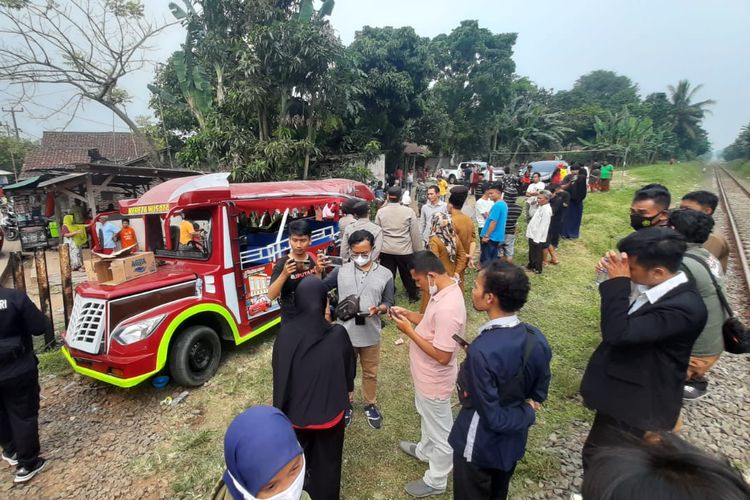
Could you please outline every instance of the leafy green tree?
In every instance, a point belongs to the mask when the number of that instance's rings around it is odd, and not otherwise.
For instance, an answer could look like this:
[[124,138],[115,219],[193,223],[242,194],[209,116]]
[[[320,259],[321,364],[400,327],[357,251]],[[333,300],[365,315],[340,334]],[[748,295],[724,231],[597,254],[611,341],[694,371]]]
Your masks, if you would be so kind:
[[378,140],[387,152],[387,167],[392,168],[401,158],[407,127],[410,122],[419,118],[423,114],[425,93],[436,71],[429,49],[429,40],[418,36],[412,27],[395,28],[391,27],[378,28],[366,26],[357,32],[354,40],[346,49],[347,56],[362,76],[361,84],[362,90],[360,98],[362,111],[351,126],[350,134],[354,141],[363,144],[373,139]]
[[639,104],[638,87],[627,76],[619,75],[614,72],[605,70],[596,70],[580,77],[570,91],[562,91],[558,93],[557,100],[560,106],[567,109],[573,109],[588,104],[596,104],[605,110],[621,110],[624,106],[635,105]]
[[723,151],[722,155],[725,160],[729,161],[739,159],[750,160],[750,122],[747,125],[743,126],[734,142]]
[[347,66],[343,60],[344,48],[327,20],[333,7],[333,1],[328,0],[316,11],[311,1],[265,0],[250,2],[239,0],[184,0],[184,8],[171,4],[172,10],[186,28],[186,43],[159,72],[152,88],[153,96],[151,103],[164,124],[187,139],[177,158],[185,166],[234,170],[235,178],[254,180],[307,176],[311,159],[320,153],[317,130],[332,131],[341,126],[340,116],[346,116],[346,100],[356,92],[346,85],[352,77],[339,69]]
[[670,111],[672,130],[677,136],[679,151],[683,156],[697,156],[707,152],[710,148],[706,132],[700,125],[706,114],[710,112],[707,108],[717,102],[711,99],[694,102],[696,95],[701,89],[702,85],[691,87],[689,80],[680,80],[676,86],[669,85],[668,88],[672,107]]
[[465,20],[449,34],[439,35],[432,40],[431,45],[438,70],[436,81],[431,91],[436,102],[442,106],[443,110],[454,122],[452,144],[452,150],[465,156],[487,155],[490,149],[490,142],[495,133],[495,117],[510,101],[515,64],[511,58],[517,35],[513,33],[494,33],[485,28],[481,28],[476,20]]
[[535,99],[535,93],[513,96],[510,103],[501,113],[496,116],[496,131],[494,151],[508,151],[511,155],[507,163],[513,163],[519,153],[530,152],[560,147],[562,139],[570,129],[564,126],[560,112],[551,111],[543,102]]
[[628,77],[611,71],[601,70],[596,70],[580,77],[570,91],[561,91],[555,94],[552,105],[555,110],[563,112],[563,123],[573,131],[565,136],[564,142],[569,143],[576,142],[578,138],[590,141],[595,139],[596,133],[594,126],[597,117],[604,117],[608,111],[612,113],[620,112],[625,107],[632,109],[640,105],[637,86]]
[[668,129],[664,127],[655,129],[652,118],[633,116],[625,107],[620,113],[607,112],[603,118],[596,117],[595,126],[596,138],[592,141],[583,139],[579,140],[587,149],[606,150],[609,155],[617,157],[623,162],[653,162],[656,158],[668,154],[671,146],[667,135]]
[[20,174],[24,159],[27,153],[36,147],[36,144],[30,141],[22,139],[18,140],[13,137],[0,137],[0,170],[15,172],[16,176]]

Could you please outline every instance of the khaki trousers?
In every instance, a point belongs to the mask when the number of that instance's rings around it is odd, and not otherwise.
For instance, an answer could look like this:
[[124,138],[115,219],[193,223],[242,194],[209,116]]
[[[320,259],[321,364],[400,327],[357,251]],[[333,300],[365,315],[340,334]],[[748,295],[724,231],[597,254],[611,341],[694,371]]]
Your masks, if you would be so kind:
[[[380,345],[379,343],[372,346],[362,347],[355,347],[354,350],[359,359],[362,371],[362,393],[366,404],[376,404],[376,398],[377,376],[379,365]],[[349,395],[351,400],[353,395]]]

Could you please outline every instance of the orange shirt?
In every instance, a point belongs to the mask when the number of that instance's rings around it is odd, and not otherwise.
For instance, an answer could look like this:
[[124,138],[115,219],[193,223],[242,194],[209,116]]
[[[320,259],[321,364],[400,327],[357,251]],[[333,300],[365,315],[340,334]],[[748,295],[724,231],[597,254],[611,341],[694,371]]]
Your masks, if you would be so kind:
[[137,244],[137,239],[135,230],[131,227],[123,227],[120,232],[119,235],[122,247],[122,248],[126,248],[131,246]]

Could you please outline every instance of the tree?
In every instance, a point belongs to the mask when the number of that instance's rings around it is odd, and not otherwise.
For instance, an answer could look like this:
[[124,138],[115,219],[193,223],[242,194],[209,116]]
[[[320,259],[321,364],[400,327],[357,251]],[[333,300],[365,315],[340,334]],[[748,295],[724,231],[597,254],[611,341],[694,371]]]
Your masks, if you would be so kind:
[[512,59],[513,47],[517,38],[516,34],[496,33],[481,27],[476,20],[463,21],[449,35],[441,34],[432,40],[431,45],[438,71],[435,83],[431,90],[436,101],[442,105],[443,110],[454,122],[453,144],[455,151],[468,156],[487,155],[490,149],[490,141],[495,132],[496,114],[509,103],[515,64]]
[[519,153],[537,151],[547,148],[560,147],[563,136],[571,130],[564,126],[561,117],[561,113],[551,111],[541,102],[535,101],[533,93],[513,96],[509,105],[496,118],[496,134],[494,151],[507,151],[511,153],[508,163],[513,163]]
[[698,102],[692,102],[696,95],[701,89],[703,85],[698,85],[692,88],[688,80],[680,80],[676,86],[669,85],[668,88],[672,107],[670,111],[672,130],[678,139],[679,151],[687,156],[697,156],[703,154],[711,148],[707,138],[707,133],[701,128],[701,123],[706,113],[710,112],[707,108],[717,102],[709,99]]
[[580,141],[587,149],[606,150],[609,155],[620,158],[622,162],[653,162],[658,156],[662,156],[669,152],[670,144],[667,138],[667,128],[654,128],[654,121],[648,117],[639,117],[631,115],[626,107],[620,113],[607,112],[604,118],[596,117],[595,124],[596,137],[592,142],[581,138]]
[[73,116],[84,99],[97,102],[109,109],[135,133],[140,134],[138,126],[128,115],[123,106],[130,98],[118,85],[119,80],[127,74],[144,67],[149,42],[169,25],[158,26],[145,19],[141,2],[134,0],[71,0],[64,2],[41,0],[0,0],[0,15],[3,44],[0,48],[0,78],[22,86],[25,94],[41,84],[66,85],[75,89],[75,95],[60,108],[74,106]]
[[624,106],[635,105],[639,104],[638,87],[627,76],[619,75],[614,72],[605,70],[596,70],[580,77],[570,91],[562,91],[558,93],[557,99],[561,107],[568,109],[572,109],[588,104],[595,104],[606,110],[614,111],[621,110]]
[[748,124],[742,127],[738,136],[732,144],[726,148],[724,150],[722,154],[723,158],[728,161],[739,159],[750,160],[750,122]]
[[251,2],[239,0],[196,0],[185,2],[185,9],[171,3],[172,10],[186,28],[186,41],[159,72],[151,89],[154,95],[151,102],[161,120],[187,138],[184,147],[178,154],[178,160],[189,167],[231,169],[236,180],[271,180],[308,175],[313,158],[320,153],[318,130],[332,133],[351,109],[356,109],[356,86],[351,84],[358,73],[344,70],[349,67],[344,57],[344,48],[327,20],[334,3],[328,0],[316,11],[311,0],[294,1],[262,0]]
[[14,172],[16,177],[20,174],[24,159],[27,153],[36,147],[35,143],[22,139],[16,139],[13,137],[0,137],[0,170],[4,170]]
[[568,143],[577,142],[578,138],[589,141],[594,140],[596,135],[594,125],[597,117],[603,118],[608,113],[619,113],[625,106],[633,112],[640,104],[637,85],[626,76],[605,70],[596,70],[578,78],[571,90],[567,91],[559,91],[552,100],[553,110],[564,112],[562,119],[566,127],[572,130],[563,140]]
[[407,127],[411,121],[416,120],[422,115],[424,94],[436,72],[429,49],[429,40],[418,36],[412,27],[394,28],[390,27],[378,28],[366,26],[356,33],[354,41],[347,47],[346,54],[356,69],[362,73],[362,91],[360,99],[362,112],[350,126],[350,134],[355,142],[363,145],[374,139],[380,142],[387,152],[387,167],[391,167],[401,159]]

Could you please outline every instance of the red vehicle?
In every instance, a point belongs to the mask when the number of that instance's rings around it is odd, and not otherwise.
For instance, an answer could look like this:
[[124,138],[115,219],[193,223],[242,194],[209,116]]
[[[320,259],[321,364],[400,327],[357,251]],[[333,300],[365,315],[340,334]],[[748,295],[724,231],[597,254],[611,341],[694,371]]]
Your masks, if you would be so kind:
[[[88,281],[76,287],[74,305],[62,351],[76,372],[122,387],[131,387],[165,370],[182,386],[197,386],[206,382],[217,370],[221,354],[221,339],[240,345],[281,322],[278,302],[269,300],[267,294],[273,263],[289,251],[287,224],[294,219],[306,218],[313,228],[311,251],[335,249],[339,240],[338,218],[322,220],[320,207],[327,205],[336,215],[341,202],[354,196],[371,202],[375,196],[365,184],[342,179],[243,184],[229,184],[225,173],[170,180],[146,192],[139,200],[121,200],[119,215],[109,214],[109,220],[117,224],[120,219],[129,218],[142,250],[153,251],[158,264],[156,273],[113,286]],[[181,245],[179,223],[189,221],[195,230],[191,241]],[[94,230],[92,236],[96,243],[98,231]]]

